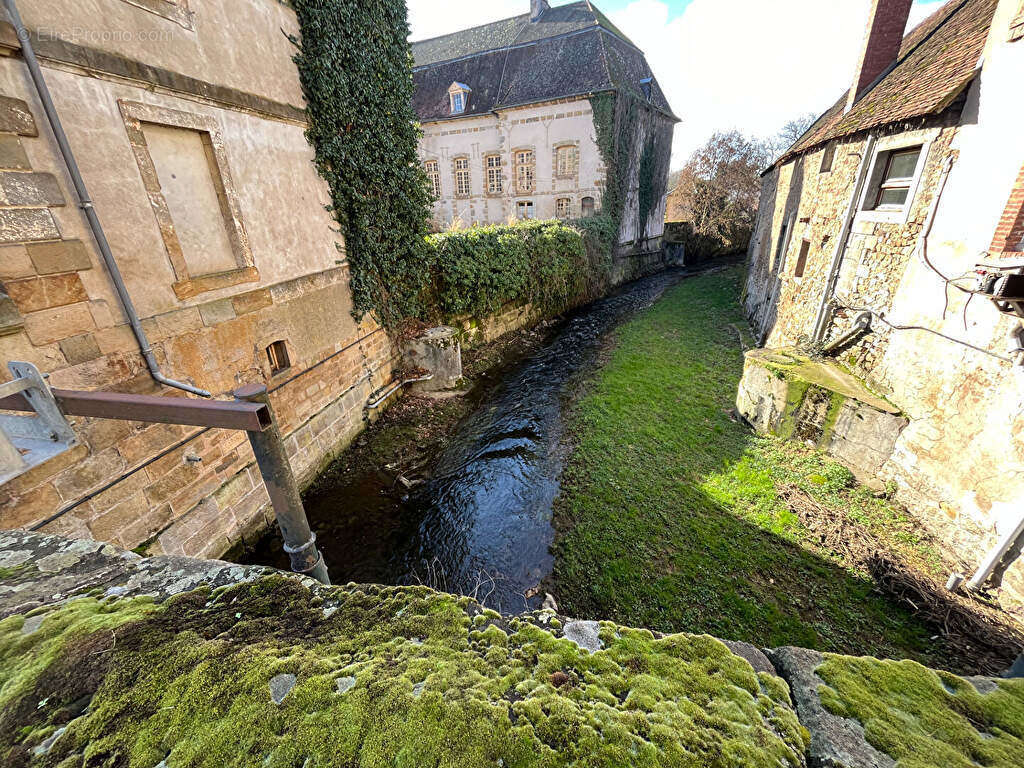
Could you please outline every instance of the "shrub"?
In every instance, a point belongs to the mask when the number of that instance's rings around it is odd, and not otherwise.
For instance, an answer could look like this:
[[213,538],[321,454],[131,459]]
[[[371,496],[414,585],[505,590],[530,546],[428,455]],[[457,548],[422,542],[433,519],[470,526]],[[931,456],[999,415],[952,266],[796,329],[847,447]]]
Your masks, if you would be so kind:
[[507,304],[533,304],[550,315],[592,297],[606,284],[610,252],[605,240],[607,230],[614,225],[594,217],[584,222],[524,221],[507,225],[485,226],[427,236],[429,255],[424,271],[427,276],[422,306],[431,307],[435,316],[427,319],[441,319],[464,315],[480,317],[494,314]]

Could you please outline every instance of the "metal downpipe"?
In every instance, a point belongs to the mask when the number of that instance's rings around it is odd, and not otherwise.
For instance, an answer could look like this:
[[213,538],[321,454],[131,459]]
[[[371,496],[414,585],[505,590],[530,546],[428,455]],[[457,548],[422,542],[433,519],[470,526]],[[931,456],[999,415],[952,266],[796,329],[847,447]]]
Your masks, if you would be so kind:
[[81,174],[42,73],[27,30],[24,25],[14,0],[4,0],[4,4],[15,28],[25,62],[79,199],[79,206],[84,211],[101,256],[108,271],[152,378],[160,384],[207,398],[212,397],[211,393],[188,384],[170,379],[163,375],[113,255]]

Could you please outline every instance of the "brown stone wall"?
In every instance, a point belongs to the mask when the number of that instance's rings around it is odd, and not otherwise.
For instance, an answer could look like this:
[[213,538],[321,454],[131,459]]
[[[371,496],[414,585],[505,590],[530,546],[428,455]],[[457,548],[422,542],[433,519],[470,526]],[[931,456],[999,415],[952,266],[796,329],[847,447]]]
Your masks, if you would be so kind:
[[[301,113],[266,101],[298,93],[298,76],[279,27],[294,28],[294,17],[281,4],[231,2],[233,38],[215,40],[205,19],[221,12],[213,2],[190,3],[195,30],[150,13],[138,3],[120,3],[106,21],[134,32],[118,50],[88,49],[89,40],[55,35],[39,43],[45,74],[117,260],[163,372],[226,398],[242,383],[266,382],[296,476],[307,484],[362,429],[372,414],[364,408],[373,393],[391,381],[395,354],[387,334],[373,321],[354,322],[347,262],[325,207],[330,198],[302,135]],[[36,364],[58,388],[114,391],[178,397],[185,393],[158,386],[150,376],[93,241],[14,42],[2,38],[8,57],[0,59],[0,363],[0,381],[7,380],[6,361],[23,360]],[[243,536],[264,529],[273,516],[245,433],[76,417],[79,446],[0,487],[0,528],[30,527],[173,554],[220,556]],[[169,209],[139,133],[140,123],[196,129],[204,137],[239,270],[213,275],[181,275],[174,245],[194,222]],[[203,83],[191,57],[197,44],[211,62],[255,46],[267,53],[245,80],[245,68],[214,69],[224,83]],[[49,1],[35,5],[28,25],[53,30],[62,19],[58,6],[78,14],[78,3]],[[266,347],[279,340],[286,343],[290,368],[272,373]],[[169,40],[147,40],[147,29],[169,22],[178,27]],[[288,23],[270,25],[283,44],[267,47],[266,11]]]

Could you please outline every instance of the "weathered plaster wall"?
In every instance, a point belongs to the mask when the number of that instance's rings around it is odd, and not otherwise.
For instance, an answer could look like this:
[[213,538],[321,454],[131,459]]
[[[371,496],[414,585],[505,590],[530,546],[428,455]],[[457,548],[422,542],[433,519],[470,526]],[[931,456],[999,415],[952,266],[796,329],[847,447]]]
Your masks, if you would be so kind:
[[[926,263],[921,250],[923,228],[948,163],[953,163],[927,242],[927,255],[937,270],[950,279],[969,275],[976,264],[984,260],[1024,162],[1024,110],[1018,88],[1024,76],[1024,44],[1006,42],[1012,2],[1001,4],[981,73],[953,115],[933,120],[930,126],[892,129],[879,136],[880,148],[890,141],[927,143],[928,159],[905,221],[882,222],[869,212],[858,212],[839,273],[837,296],[844,305],[870,307],[895,325],[924,327],[1004,356],[1016,321],[998,313],[989,301],[953,289]],[[966,568],[976,566],[989,546],[1021,520],[1024,490],[1024,376],[1019,368],[923,330],[892,330],[876,318],[870,334],[837,354],[840,360],[898,406],[910,419],[881,475],[897,484],[899,497],[964,558]],[[768,347],[804,344],[811,335],[828,268],[867,139],[859,135],[838,146],[832,173],[819,173],[823,148],[799,158],[765,176],[762,199],[762,212],[749,255],[751,268],[746,295],[747,310]],[[856,311],[836,316],[827,337],[834,338],[851,326]],[[803,278],[793,275],[802,239],[812,242]],[[777,253],[782,223],[791,222],[788,247]],[[1018,564],[1010,573],[1018,583],[1024,576],[1024,566]]]
[[[571,199],[570,218],[581,217],[581,200],[592,196],[599,211],[605,182],[605,169],[596,143],[591,104],[587,99],[557,101],[515,109],[501,110],[496,114],[424,124],[420,150],[421,161],[438,160],[440,173],[441,197],[434,205],[434,225],[443,229],[457,219],[462,226],[503,223],[516,216],[516,200],[533,200],[536,219],[556,218],[555,200],[564,197]],[[534,150],[536,159],[535,194],[519,194],[515,184],[513,151],[523,149]],[[574,178],[557,178],[555,164],[555,148],[572,143],[579,148],[579,167]],[[503,166],[503,192],[499,195],[487,195],[485,157],[489,154],[501,154]],[[471,192],[470,197],[456,197],[453,159],[462,156],[470,158]]]
[[[365,425],[367,399],[390,379],[394,353],[386,334],[373,323],[353,321],[347,264],[326,209],[330,193],[315,171],[299,113],[271,100],[297,99],[300,92],[290,46],[281,31],[296,28],[292,12],[272,0],[192,1],[193,30],[122,0],[25,3],[27,24],[38,29],[44,72],[108,238],[164,373],[224,396],[244,382],[266,381],[297,475],[306,482]],[[98,254],[15,44],[4,38],[8,56],[0,60],[0,283],[5,294],[0,361],[29,360],[51,375],[50,383],[62,388],[167,394],[151,380]],[[81,446],[0,488],[0,527],[33,526],[61,513],[46,529],[109,541],[131,548],[149,542],[151,552],[219,556],[245,533],[266,526],[269,503],[244,434],[90,419],[74,420]],[[123,113],[127,102],[138,114],[180,120],[215,130],[211,145],[224,159],[223,198],[230,201],[230,230],[242,239],[246,267],[233,277],[193,275],[197,289],[180,296],[168,237],[185,238],[197,222],[188,219],[186,200],[175,198],[168,227],[154,202],[170,193],[158,174],[148,174],[137,159],[146,146]],[[266,346],[285,340],[291,367],[273,375]],[[209,175],[212,170],[195,157],[182,172]],[[169,24],[175,28],[170,42],[148,33]],[[114,35],[94,37],[98,18]],[[207,226],[217,221],[206,211],[195,212]],[[111,51],[142,61],[106,57]]]

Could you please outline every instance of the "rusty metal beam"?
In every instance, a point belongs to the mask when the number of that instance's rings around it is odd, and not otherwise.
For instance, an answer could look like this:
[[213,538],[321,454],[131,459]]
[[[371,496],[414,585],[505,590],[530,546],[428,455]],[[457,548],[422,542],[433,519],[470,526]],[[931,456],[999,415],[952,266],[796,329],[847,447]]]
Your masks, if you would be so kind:
[[[102,392],[90,392],[53,389],[52,394],[65,415],[144,422],[209,427],[262,433],[272,425],[272,419],[268,404],[256,402],[199,400],[180,397],[164,397]],[[0,409],[32,412],[32,408],[20,393],[0,398]]]

